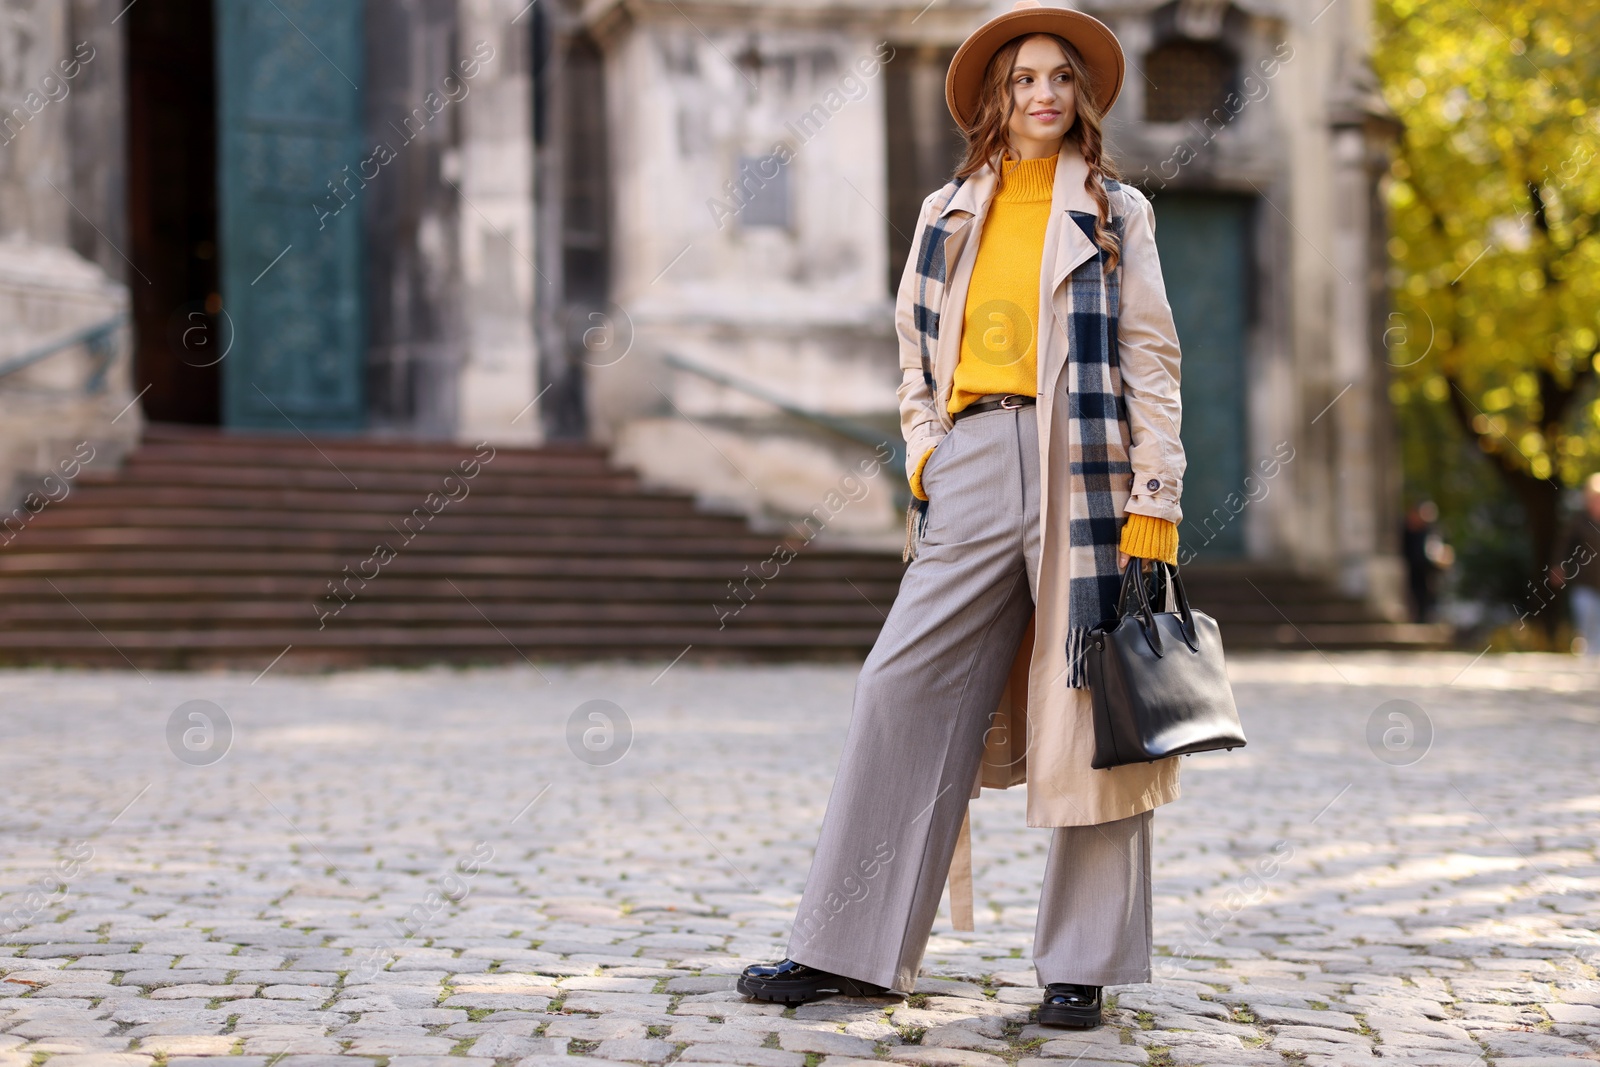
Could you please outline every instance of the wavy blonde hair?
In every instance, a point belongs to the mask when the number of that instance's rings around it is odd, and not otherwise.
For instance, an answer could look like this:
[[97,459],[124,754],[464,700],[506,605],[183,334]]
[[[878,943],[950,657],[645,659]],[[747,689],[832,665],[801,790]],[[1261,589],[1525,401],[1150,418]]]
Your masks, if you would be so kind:
[[1094,236],[1095,243],[1104,253],[1104,270],[1114,270],[1120,258],[1120,242],[1109,226],[1110,204],[1103,180],[1120,176],[1116,164],[1104,151],[1102,128],[1103,115],[1096,102],[1095,88],[1088,68],[1076,48],[1063,37],[1050,33],[1033,33],[1016,37],[1001,46],[987,64],[981,86],[979,103],[973,128],[963,131],[966,141],[965,156],[954,177],[966,178],[991,163],[997,175],[996,193],[1004,184],[1004,169],[999,162],[1008,151],[1014,158],[1018,155],[1009,138],[1009,122],[1015,110],[1015,96],[1011,88],[1012,73],[1023,42],[1034,37],[1047,37],[1060,47],[1075,82],[1076,118],[1064,137],[1077,146],[1088,167],[1084,186],[1098,207]]

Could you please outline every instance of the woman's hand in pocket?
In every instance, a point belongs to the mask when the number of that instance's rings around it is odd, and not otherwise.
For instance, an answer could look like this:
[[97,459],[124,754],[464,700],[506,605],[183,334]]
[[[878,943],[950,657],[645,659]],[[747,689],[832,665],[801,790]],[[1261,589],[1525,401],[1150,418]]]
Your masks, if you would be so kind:
[[926,468],[937,448],[937,442],[934,447],[928,448],[924,453],[910,479],[910,488],[913,495],[916,499],[926,501],[928,497],[922,482],[923,475]]

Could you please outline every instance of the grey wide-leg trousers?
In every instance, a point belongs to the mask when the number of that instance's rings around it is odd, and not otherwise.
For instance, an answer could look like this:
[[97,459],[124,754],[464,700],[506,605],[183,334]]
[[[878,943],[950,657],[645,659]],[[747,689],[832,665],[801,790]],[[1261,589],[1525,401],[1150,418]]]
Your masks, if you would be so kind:
[[[1034,407],[976,413],[958,421],[924,466],[923,485],[930,502],[922,543],[857,683],[851,725],[787,953],[796,962],[908,993],[914,987],[983,751],[983,739],[1033,608],[1040,553],[1037,426]],[[1034,962],[1040,983],[1065,982],[1102,986],[1149,981],[1151,951],[1150,828],[1151,811],[1105,824],[1054,828],[1036,923]]]

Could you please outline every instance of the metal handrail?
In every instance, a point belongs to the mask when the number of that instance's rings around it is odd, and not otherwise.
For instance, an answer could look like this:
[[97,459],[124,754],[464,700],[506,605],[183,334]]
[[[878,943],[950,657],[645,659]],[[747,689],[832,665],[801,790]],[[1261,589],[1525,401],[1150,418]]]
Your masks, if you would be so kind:
[[92,360],[91,371],[84,387],[85,393],[98,393],[103,389],[106,375],[113,358],[112,336],[127,320],[127,314],[120,312],[107,319],[33,348],[10,360],[0,364],[0,378],[24,369],[58,352],[82,344],[88,348]]
[[893,450],[895,467],[903,467],[905,462],[905,445],[896,434],[887,435],[860,421],[810,410],[796,406],[764,388],[716,369],[699,364],[669,352],[664,358],[667,365],[699,376],[772,405],[788,415],[874,449],[887,446]]

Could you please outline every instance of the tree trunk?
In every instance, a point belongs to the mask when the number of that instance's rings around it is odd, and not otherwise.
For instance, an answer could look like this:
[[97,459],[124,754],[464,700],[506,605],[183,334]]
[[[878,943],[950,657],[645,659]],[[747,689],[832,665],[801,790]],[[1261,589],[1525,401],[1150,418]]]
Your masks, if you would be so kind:
[[1455,378],[1445,375],[1452,389],[1449,395],[1450,406],[1463,430],[1488,455],[1497,474],[1519,503],[1527,520],[1531,542],[1531,556],[1523,603],[1517,606],[1525,621],[1536,621],[1541,624],[1548,639],[1554,639],[1559,624],[1560,612],[1553,609],[1558,594],[1548,581],[1548,568],[1556,559],[1562,546],[1557,545],[1561,485],[1557,480],[1537,478],[1510,459],[1500,447],[1494,444],[1495,434],[1481,434],[1473,427],[1473,420],[1464,403],[1465,393]]

